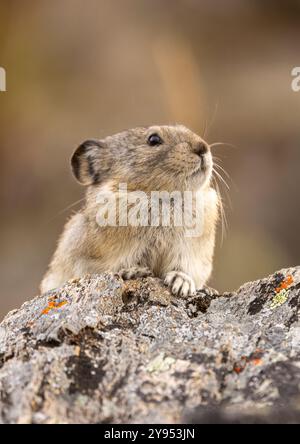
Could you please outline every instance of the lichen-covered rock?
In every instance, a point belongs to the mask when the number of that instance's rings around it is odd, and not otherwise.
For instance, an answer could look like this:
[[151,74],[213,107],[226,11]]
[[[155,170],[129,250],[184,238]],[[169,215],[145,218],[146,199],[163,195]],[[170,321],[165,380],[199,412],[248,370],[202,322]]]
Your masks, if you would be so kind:
[[243,285],[237,292],[220,295],[208,288],[187,300],[174,298],[158,279],[152,278],[124,282],[116,275],[104,274],[71,281],[60,289],[37,297],[7,315],[0,327],[0,422],[5,423],[172,423],[189,421],[200,422],[295,422],[300,420],[300,324],[298,318],[300,302],[300,268],[289,268],[264,279]]

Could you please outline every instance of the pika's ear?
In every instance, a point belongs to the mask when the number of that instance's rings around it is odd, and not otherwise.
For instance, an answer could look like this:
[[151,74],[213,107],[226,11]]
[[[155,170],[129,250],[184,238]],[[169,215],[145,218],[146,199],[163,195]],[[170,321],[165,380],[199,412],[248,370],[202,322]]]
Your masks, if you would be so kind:
[[84,185],[90,185],[98,183],[104,178],[102,177],[109,168],[108,162],[107,149],[104,144],[100,141],[96,140],[88,140],[81,144],[75,151],[72,156],[71,161],[72,170],[74,175],[79,182]]

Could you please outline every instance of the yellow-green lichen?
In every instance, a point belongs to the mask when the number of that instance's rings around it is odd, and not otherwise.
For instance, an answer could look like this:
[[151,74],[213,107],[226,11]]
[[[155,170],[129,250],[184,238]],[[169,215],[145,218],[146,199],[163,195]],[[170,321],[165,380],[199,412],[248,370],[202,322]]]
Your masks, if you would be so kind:
[[289,290],[283,289],[273,297],[270,307],[272,309],[278,308],[286,302],[288,298]]
[[165,357],[165,353],[161,353],[149,363],[146,369],[149,373],[159,372],[157,373],[162,372],[168,370],[175,361],[175,359],[171,357]]

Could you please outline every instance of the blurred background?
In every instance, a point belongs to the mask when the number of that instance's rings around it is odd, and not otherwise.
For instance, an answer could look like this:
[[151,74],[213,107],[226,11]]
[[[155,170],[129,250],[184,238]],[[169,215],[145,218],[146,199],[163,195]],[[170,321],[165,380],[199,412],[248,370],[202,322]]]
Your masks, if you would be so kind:
[[227,142],[235,146],[218,146],[213,151],[229,175],[229,200],[223,187],[228,227],[227,234],[222,244],[220,230],[216,248],[216,261],[211,284],[221,291],[234,289],[246,281],[261,277],[278,269],[300,263],[299,237],[300,213],[299,191],[300,177],[300,94],[291,90],[291,69],[300,65],[300,1],[218,0],[36,0],[1,0],[0,31],[0,65],[7,70],[7,92],[0,92],[0,136],[1,262],[0,266],[1,282],[0,317],[38,293],[38,286],[52,254],[66,218],[80,206],[67,207],[82,197],[84,191],[71,176],[69,159],[74,148],[85,139],[102,137],[129,127],[154,124],[183,123],[201,135],[205,132],[208,143]]

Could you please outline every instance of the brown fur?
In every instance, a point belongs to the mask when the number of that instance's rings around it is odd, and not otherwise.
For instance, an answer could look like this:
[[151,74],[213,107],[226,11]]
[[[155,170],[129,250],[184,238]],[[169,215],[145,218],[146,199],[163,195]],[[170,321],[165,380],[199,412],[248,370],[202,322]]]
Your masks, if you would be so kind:
[[[218,214],[218,200],[216,192],[210,185],[212,170],[212,158],[209,147],[201,138],[183,126],[158,126],[132,129],[106,138],[100,141],[87,141],[76,150],[72,158],[72,166],[75,177],[87,188],[86,203],[83,209],[73,216],[66,225],[51,263],[41,285],[42,292],[58,287],[71,278],[107,271],[118,272],[125,278],[139,277],[151,273],[165,280],[166,285],[170,286],[174,294],[185,296],[195,293],[195,288],[201,288],[207,281],[211,273],[215,238],[215,231]],[[129,226],[101,227],[96,222],[97,206],[96,201],[99,190],[108,190],[117,191],[120,183],[126,183],[129,191],[139,190],[149,193],[154,190],[159,191],[190,190],[201,195],[204,202],[204,225],[201,235],[197,237],[186,237],[185,227],[150,227],[133,227]],[[148,139],[151,134],[158,134],[164,142],[156,146],[149,146]],[[204,167],[199,169],[201,162]]]

